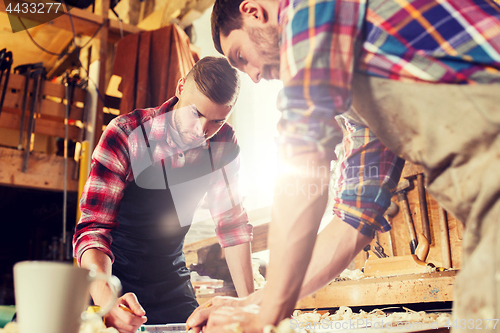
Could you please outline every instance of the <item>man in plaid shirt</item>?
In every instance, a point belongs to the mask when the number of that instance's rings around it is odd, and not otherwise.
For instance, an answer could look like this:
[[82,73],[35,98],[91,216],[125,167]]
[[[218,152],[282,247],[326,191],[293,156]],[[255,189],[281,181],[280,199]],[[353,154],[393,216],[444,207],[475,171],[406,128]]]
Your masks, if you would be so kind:
[[[239,296],[245,296],[254,291],[250,254],[250,242],[252,238],[252,228],[245,210],[241,204],[243,194],[239,188],[239,149],[233,129],[226,122],[236,101],[239,89],[239,80],[235,69],[223,58],[206,57],[200,60],[187,75],[177,83],[176,95],[158,107],[134,111],[114,119],[106,129],[93,155],[92,168],[81,199],[82,218],[77,225],[74,240],[74,254],[81,266],[88,268],[95,265],[99,272],[119,276],[125,293],[106,318],[106,325],[115,327],[121,332],[134,332],[147,320],[148,324],[183,323],[197,305],[182,250],[184,238],[193,220],[194,213],[205,198],[217,227],[216,231],[220,244],[224,248],[229,268]],[[110,296],[108,286],[101,284],[90,291],[96,305],[105,304]],[[132,309],[133,314],[119,308],[120,303]]]
[[[454,310],[455,320],[483,322],[482,329],[500,315],[500,262],[496,257],[500,232],[500,118],[498,114],[500,71],[500,7],[490,0],[273,0],[216,0],[212,17],[212,33],[215,46],[237,68],[245,72],[256,82],[262,79],[281,79],[285,85],[277,100],[282,116],[279,126],[282,157],[287,167],[277,181],[277,186],[285,186],[298,176],[289,170],[328,165],[339,134],[338,123],[344,131],[343,171],[334,207],[336,218],[317,238],[316,233],[325,202],[321,192],[276,196],[274,203],[270,266],[264,292],[241,303],[231,300],[213,302],[230,305],[262,302],[260,311],[247,311],[239,306],[231,310],[198,309],[187,322],[192,326],[208,325],[204,332],[225,332],[224,327],[237,327],[244,332],[261,332],[264,325],[275,324],[291,314],[297,299],[315,291],[339,274],[365,245],[369,243],[374,232],[387,230],[382,214],[388,206],[388,193],[399,179],[401,163],[393,153],[425,167],[428,190],[444,207],[468,226],[464,236],[462,270],[456,280]],[[299,179],[308,188],[316,188],[322,183],[318,174],[309,168],[310,172]],[[373,177],[365,171],[378,164],[379,172]],[[469,325],[461,325],[460,329],[471,329]],[[379,138],[391,151],[380,145]]]

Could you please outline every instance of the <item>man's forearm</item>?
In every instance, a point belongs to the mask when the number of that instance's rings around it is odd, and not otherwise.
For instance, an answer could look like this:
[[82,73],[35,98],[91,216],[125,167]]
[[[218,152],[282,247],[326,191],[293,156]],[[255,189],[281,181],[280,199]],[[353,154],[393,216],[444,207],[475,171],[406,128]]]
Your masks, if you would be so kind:
[[318,290],[339,275],[365,246],[371,242],[371,238],[363,235],[355,229],[336,216],[318,235],[312,256],[301,290],[299,300]]
[[244,243],[234,246],[224,248],[226,259],[236,291],[239,297],[245,297],[254,292],[254,283],[251,258],[251,242]]
[[[95,272],[106,274],[107,276],[111,276],[112,268],[112,264],[111,260],[108,255],[96,249],[89,249],[82,254],[81,261],[81,267],[89,269],[93,269],[97,271]],[[97,281],[91,285],[91,289],[90,292],[95,304],[98,305],[105,305],[112,293],[105,281]]]
[[313,249],[320,221],[323,215],[327,199],[327,189],[329,177],[329,163],[325,160],[319,159],[317,154],[306,154],[288,160],[286,165],[280,167],[285,173],[278,177],[276,184],[272,220],[269,233],[270,263],[267,272],[267,284],[265,288],[259,318],[263,324],[276,324],[284,318],[290,315],[294,308]]

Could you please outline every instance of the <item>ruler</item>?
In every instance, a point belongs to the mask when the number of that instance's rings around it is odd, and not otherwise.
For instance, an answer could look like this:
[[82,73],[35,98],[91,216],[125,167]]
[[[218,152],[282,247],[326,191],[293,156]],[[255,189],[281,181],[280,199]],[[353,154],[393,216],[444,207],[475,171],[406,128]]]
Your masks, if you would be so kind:
[[176,324],[156,325],[144,325],[140,327],[137,331],[137,333],[143,333],[152,332],[159,333],[180,332],[185,332],[186,330],[186,324],[182,323],[181,323]]

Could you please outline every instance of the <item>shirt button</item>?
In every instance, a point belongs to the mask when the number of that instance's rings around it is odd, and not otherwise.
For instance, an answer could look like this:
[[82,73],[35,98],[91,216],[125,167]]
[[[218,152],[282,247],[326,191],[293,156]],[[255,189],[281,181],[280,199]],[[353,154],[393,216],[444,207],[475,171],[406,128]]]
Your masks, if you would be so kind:
[[181,158],[184,156],[181,152],[178,156]]

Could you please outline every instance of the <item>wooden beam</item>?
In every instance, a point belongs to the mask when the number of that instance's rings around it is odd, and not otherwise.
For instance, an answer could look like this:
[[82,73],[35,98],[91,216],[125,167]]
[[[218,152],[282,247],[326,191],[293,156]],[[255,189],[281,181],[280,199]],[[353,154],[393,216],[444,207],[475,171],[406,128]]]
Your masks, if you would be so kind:
[[[24,152],[14,149],[0,147],[0,185],[32,188],[46,190],[63,191],[64,167],[64,158],[60,156],[43,154],[43,153],[32,152],[29,159],[28,169],[26,173],[21,172]],[[70,177],[68,179],[68,190],[75,193],[78,189],[78,182]],[[68,168],[71,175],[75,164],[74,160],[70,158],[68,161]]]
[[361,306],[416,303],[453,301],[453,288],[455,281],[456,271],[446,271],[433,273],[400,275],[398,276],[375,278],[368,278],[355,281],[346,281],[332,282],[315,293],[303,299],[297,303],[296,308],[302,309],[325,308],[332,308],[343,306]]
[[[43,89],[42,96],[51,96],[65,99],[65,86],[61,84],[54,83],[49,81],[45,81],[43,85]],[[24,89],[25,76],[15,73],[11,73],[9,79],[8,88],[11,89],[18,90],[22,92]],[[85,102],[86,94],[86,90],[76,87],[74,91],[73,98],[74,102]],[[30,90],[33,88],[29,88]]]
[[[45,115],[50,117],[59,118],[58,121],[62,122],[65,117],[66,107],[64,104],[55,102],[47,99],[43,99],[40,104],[39,110],[38,110],[41,115]],[[22,114],[22,93],[13,93],[10,91],[8,91],[5,96],[4,105],[4,111],[16,114]],[[70,112],[70,119],[78,120],[82,120],[83,114],[83,109],[72,105]],[[29,113],[29,108],[32,99],[28,99],[28,103],[26,113]]]
[[[55,122],[51,120],[43,119],[37,119],[35,123],[35,134],[41,134],[56,137],[64,138],[65,134],[64,122]],[[11,110],[6,109],[2,113],[0,117],[0,128],[4,128],[13,129],[19,130],[21,123],[21,115],[16,114],[7,112]],[[81,129],[75,126],[69,126],[69,132],[68,139],[75,141],[79,141],[80,137]],[[25,126],[26,128],[28,123],[28,118],[26,115]]]
[[[108,20],[107,9],[105,13],[101,12],[96,8],[97,15],[86,10],[77,8],[72,8],[70,11],[71,18],[74,26],[76,35],[93,36],[100,27],[105,25],[105,21]],[[65,30],[72,31],[70,16],[66,13],[58,17],[45,24],[49,25],[56,28]],[[121,38],[120,29],[120,23],[118,20],[110,18],[109,21],[109,33],[107,37],[110,42],[114,43]],[[140,32],[142,29],[132,25],[123,23],[121,25],[124,35]],[[37,17],[32,14],[19,12],[21,13],[16,13],[17,16],[35,21]],[[0,0],[0,12],[6,12],[5,3]]]
[[[98,76],[97,89],[104,92],[106,91],[106,76],[107,50],[108,46],[107,43],[109,32],[109,24],[104,24],[104,25],[97,35],[94,44],[95,45],[93,49],[97,54],[97,60],[99,64],[99,71]],[[104,112],[103,114],[104,104],[102,98],[97,98],[97,107],[95,111],[94,136],[94,147],[90,147],[90,151],[92,151],[99,141],[102,134],[102,129],[104,121]],[[110,4],[110,0],[97,0],[95,4],[95,11],[103,17],[104,22],[108,22],[108,13]]]

